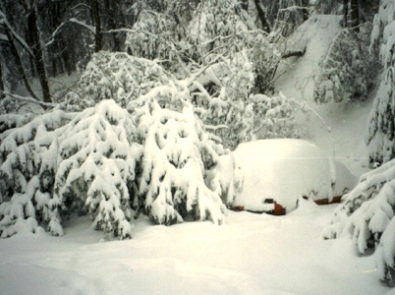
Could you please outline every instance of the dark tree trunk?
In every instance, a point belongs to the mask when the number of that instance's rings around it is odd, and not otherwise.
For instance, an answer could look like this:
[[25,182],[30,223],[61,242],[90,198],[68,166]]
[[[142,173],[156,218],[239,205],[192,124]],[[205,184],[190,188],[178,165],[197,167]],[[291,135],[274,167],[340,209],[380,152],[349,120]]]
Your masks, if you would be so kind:
[[73,70],[71,60],[70,62],[70,57],[69,50],[66,49],[65,42],[63,36],[59,36],[58,43],[59,41],[59,45],[62,51],[61,58],[62,58],[61,63],[62,61],[63,66],[66,70],[68,75],[70,76]]
[[3,93],[5,89],[3,80],[4,76],[3,78],[2,62],[0,60],[0,99],[3,99],[4,97],[4,93]]
[[[105,9],[107,13],[107,24],[109,29],[112,30],[117,28],[115,19],[117,16],[117,10],[118,5],[117,1],[112,0],[112,3],[109,3],[109,0],[105,0],[104,3]],[[110,35],[112,35],[113,48],[116,52],[121,50],[121,46],[120,42],[118,38],[118,34],[114,33]]]
[[248,12],[248,4],[249,0],[241,0],[241,8],[244,10]]
[[256,8],[258,13],[258,17],[261,23],[262,27],[265,32],[270,33],[271,31],[271,27],[270,23],[269,23],[265,12],[261,4],[261,0],[254,0]]
[[39,31],[38,32],[37,13],[36,9],[33,5],[27,17],[27,26],[28,24],[27,30],[28,42],[32,42],[28,45],[31,47],[33,54],[33,60],[34,64],[39,80],[42,90],[43,98],[44,102],[48,103],[52,102],[51,100],[48,82],[44,61],[44,57],[43,52],[41,47]]
[[94,23],[95,27],[95,52],[102,50],[102,46],[103,36],[101,29],[101,24],[99,4],[97,0],[90,0],[91,8],[92,19]]
[[348,1],[350,0],[343,0],[343,27],[348,27]]
[[17,49],[12,35],[8,28],[5,25],[5,32],[9,41],[10,48],[19,72],[22,77],[24,83],[26,88],[29,93],[33,98],[38,99],[33,90],[32,89],[27,77],[22,61],[20,57]]
[[353,29],[355,32],[359,32],[359,25],[360,21],[359,12],[359,0],[351,0],[351,25]]
[[302,0],[302,4],[303,8],[302,12],[303,14],[303,19],[304,21],[308,20],[309,16],[309,11],[308,7],[309,5],[309,1],[307,0]]

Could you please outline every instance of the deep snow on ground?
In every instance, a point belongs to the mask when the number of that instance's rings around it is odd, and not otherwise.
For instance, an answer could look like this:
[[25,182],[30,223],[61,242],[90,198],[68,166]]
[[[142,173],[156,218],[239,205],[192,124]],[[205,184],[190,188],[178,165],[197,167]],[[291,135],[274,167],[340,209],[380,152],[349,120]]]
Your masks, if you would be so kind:
[[221,226],[216,226],[209,222],[192,222],[169,227],[161,226],[151,226],[147,220],[137,222],[134,232],[134,239],[127,241],[98,242],[102,234],[90,230],[90,221],[86,218],[73,221],[67,228],[65,237],[57,238],[28,234],[0,241],[0,286],[2,295],[55,294],[243,294],[359,294],[383,294],[389,290],[378,282],[373,265],[373,257],[361,258],[351,254],[352,248],[348,240],[335,240],[325,241],[320,238],[321,230],[329,220],[334,206],[319,206],[301,199],[299,208],[286,216],[281,217],[243,212],[229,212],[227,223]]
[[[21,234],[5,240],[0,240],[0,295],[104,294],[271,294],[275,295],[292,294],[384,294],[390,290],[379,283],[374,266],[374,256],[358,257],[354,252],[352,242],[347,238],[326,241],[321,238],[321,232],[328,223],[336,205],[320,206],[301,199],[298,208],[288,215],[279,217],[263,214],[253,214],[246,212],[229,212],[225,225],[216,226],[209,222],[190,222],[169,227],[161,226],[152,226],[146,218],[141,218],[135,222],[132,240],[100,242],[103,233],[92,230],[88,217],[74,219],[65,226],[65,237],[50,237],[44,234]],[[280,76],[277,84],[283,93],[299,102],[305,101],[322,119],[312,113],[308,119],[301,121],[309,138],[329,154],[341,160],[356,174],[365,169],[363,138],[365,123],[371,101],[342,105],[333,104],[317,106],[312,102],[312,77],[318,61],[336,32],[336,19],[332,17],[318,17],[316,22],[311,21],[300,28],[294,39],[308,46],[305,56],[293,61],[294,68]]]

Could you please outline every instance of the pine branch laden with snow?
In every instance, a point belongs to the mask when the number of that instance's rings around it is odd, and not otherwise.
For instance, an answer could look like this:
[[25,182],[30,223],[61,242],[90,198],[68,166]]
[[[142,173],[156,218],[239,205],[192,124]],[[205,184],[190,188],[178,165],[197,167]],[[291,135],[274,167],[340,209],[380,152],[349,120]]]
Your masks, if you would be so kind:
[[360,254],[364,254],[369,249],[376,249],[376,255],[380,279],[389,284],[394,282],[395,237],[393,228],[395,211],[395,161],[393,160],[380,167],[367,173],[362,176],[358,185],[349,193],[343,197],[343,203],[335,210],[331,225],[324,231],[324,238],[335,238],[346,235],[351,235],[357,249]]
[[138,128],[145,135],[144,156],[142,163],[142,173],[140,183],[140,195],[144,196],[146,212],[155,223],[168,225],[181,222],[189,216],[199,220],[209,219],[218,224],[222,223],[224,216],[224,207],[218,194],[208,188],[205,182],[205,176],[208,169],[217,163],[218,154],[222,152],[222,147],[212,141],[209,134],[204,131],[202,124],[193,112],[193,108],[189,101],[188,90],[174,80],[174,84],[156,88],[137,100],[130,103],[129,109],[137,114]]
[[23,126],[10,129],[0,135],[0,227],[1,237],[8,237],[24,230],[35,232],[39,230],[39,226],[43,225],[54,235],[62,235],[63,231],[60,225],[59,209],[61,204],[57,197],[52,196],[52,189],[51,185],[54,175],[56,152],[52,147],[52,142],[57,138],[57,132],[75,116],[61,111],[54,111],[37,117]]
[[136,192],[132,189],[135,184],[135,164],[141,157],[141,149],[139,144],[135,143],[135,136],[136,130],[130,114],[119,106],[112,100],[104,100],[95,107],[87,109],[79,114],[67,127],[63,134],[59,139],[58,166],[55,184],[55,196],[62,200],[62,204],[67,204],[67,210],[82,210],[86,205],[94,220],[94,228],[103,231],[108,236],[120,237],[123,239],[131,237],[131,229],[130,220],[132,216],[131,203]]
[[375,17],[371,38],[372,42],[371,46],[372,50],[376,44],[380,44],[380,57],[384,70],[380,85],[369,116],[368,131],[367,129],[366,142],[369,147],[369,154],[371,163],[379,162],[384,163],[395,157],[395,132],[394,115],[395,105],[394,100],[395,96],[394,92],[395,82],[395,70],[393,64],[395,55],[393,51],[395,46],[395,22],[394,20],[395,2],[391,0],[386,0],[381,3],[379,12]]
[[67,102],[70,106],[75,105],[80,105],[80,110],[93,105],[101,101],[107,99],[113,99],[116,103],[122,107],[126,107],[129,101],[133,100],[140,96],[145,94],[153,88],[168,83],[167,73],[157,63],[141,58],[134,57],[122,52],[112,53],[103,51],[94,54],[91,59],[81,77],[74,90],[70,92],[66,95]]
[[315,83],[314,100],[319,103],[326,103],[330,101],[341,102],[348,102],[357,98],[362,100],[367,98],[369,81],[368,80],[369,76],[367,67],[369,58],[363,44],[361,44],[360,36],[357,36],[348,29],[342,29],[334,39],[331,44],[326,55],[320,63],[319,73],[315,78]]

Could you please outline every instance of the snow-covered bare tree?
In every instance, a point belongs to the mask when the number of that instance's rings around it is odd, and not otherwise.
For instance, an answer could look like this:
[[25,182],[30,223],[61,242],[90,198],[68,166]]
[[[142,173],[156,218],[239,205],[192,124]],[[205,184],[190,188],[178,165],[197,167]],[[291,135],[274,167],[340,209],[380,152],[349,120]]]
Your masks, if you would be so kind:
[[144,95],[153,88],[166,84],[169,80],[163,68],[156,63],[142,58],[134,57],[122,52],[112,53],[103,51],[93,54],[91,60],[88,64],[80,79],[73,89],[67,94],[66,103],[71,107],[78,105],[82,108],[94,105],[102,100],[110,98],[116,101],[119,106],[126,107],[131,100],[135,99],[140,95]]
[[314,98],[316,102],[323,103],[331,101],[340,102],[346,102],[357,99],[366,99],[370,85],[367,66],[368,66],[367,46],[363,46],[360,42],[359,37],[353,32],[348,29],[343,29],[337,35],[332,42],[328,51],[320,63],[320,69],[318,74],[315,78],[315,85]]

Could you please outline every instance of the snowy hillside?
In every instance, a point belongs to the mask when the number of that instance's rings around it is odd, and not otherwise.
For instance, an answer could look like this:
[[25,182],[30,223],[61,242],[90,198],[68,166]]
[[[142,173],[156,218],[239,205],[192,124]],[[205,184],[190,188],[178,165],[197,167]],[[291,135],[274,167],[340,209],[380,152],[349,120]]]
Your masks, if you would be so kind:
[[307,48],[303,57],[285,61],[281,66],[276,83],[278,88],[288,97],[293,99],[299,104],[308,106],[307,115],[303,114],[299,116],[299,123],[305,132],[305,136],[327,152],[328,156],[334,157],[345,164],[354,174],[358,176],[367,170],[367,156],[364,138],[368,116],[375,93],[374,90],[366,101],[352,102],[347,104],[330,102],[320,105],[313,101],[314,89],[314,79],[318,72],[318,64],[327,52],[332,40],[342,29],[340,25],[341,17],[332,15],[318,15],[312,17],[298,28],[290,41],[290,47],[298,49]]

